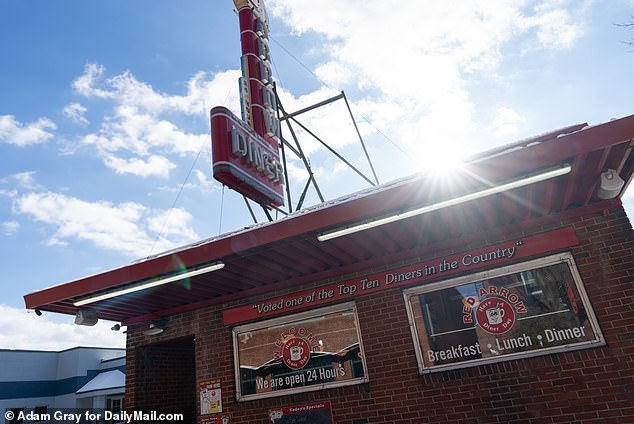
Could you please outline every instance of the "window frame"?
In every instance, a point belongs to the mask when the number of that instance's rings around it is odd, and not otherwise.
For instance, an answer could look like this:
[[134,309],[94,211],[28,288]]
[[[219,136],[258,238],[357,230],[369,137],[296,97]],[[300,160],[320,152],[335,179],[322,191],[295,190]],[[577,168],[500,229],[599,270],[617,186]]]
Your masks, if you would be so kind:
[[[369,381],[367,363],[363,346],[361,329],[357,310],[356,303],[352,301],[298,313],[237,326],[232,329],[234,368],[234,375],[236,387],[236,399],[240,402],[273,397],[287,396],[300,393],[353,385],[362,384]],[[364,375],[359,377],[355,377],[342,381],[333,381],[294,388],[282,389],[270,392],[250,394],[242,394],[242,383],[240,377],[239,335],[251,331],[255,331],[269,327],[282,326],[290,326],[298,322],[347,310],[351,311],[354,316],[354,324],[358,339],[362,366]]]
[[[464,275],[432,283],[420,285],[403,290],[406,309],[420,374],[425,374],[472,367],[488,364],[558,353],[598,347],[607,345],[604,338],[574,259],[570,252],[565,252],[519,263]],[[505,276],[564,263],[567,264],[579,297],[585,309],[589,323],[595,335],[594,339],[558,346],[544,347],[525,352],[516,352],[493,357],[481,358],[446,364],[426,366],[422,345],[416,325],[424,325],[424,323],[415,319],[413,307],[411,299],[416,296],[461,286],[477,281]]]

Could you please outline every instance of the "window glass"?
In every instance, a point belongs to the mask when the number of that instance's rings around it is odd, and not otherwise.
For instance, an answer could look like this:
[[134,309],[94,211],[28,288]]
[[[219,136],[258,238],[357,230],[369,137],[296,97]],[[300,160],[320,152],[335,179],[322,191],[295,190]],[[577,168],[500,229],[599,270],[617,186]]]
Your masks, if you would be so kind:
[[461,367],[524,355],[534,355],[544,351],[565,350],[604,342],[580,284],[580,279],[570,255],[559,255],[552,257],[425,286],[411,289],[405,291],[421,372],[430,371],[452,367]]
[[270,397],[292,392],[315,390],[339,385],[356,384],[367,380],[365,363],[354,303],[345,304],[247,325],[234,329],[234,351],[237,367],[236,374],[240,400],[258,397]]
[[120,419],[120,413],[124,411],[124,397],[120,395],[114,396],[108,396],[106,399],[106,410],[112,412],[113,419],[105,422],[109,424],[112,423],[117,423],[121,422]]

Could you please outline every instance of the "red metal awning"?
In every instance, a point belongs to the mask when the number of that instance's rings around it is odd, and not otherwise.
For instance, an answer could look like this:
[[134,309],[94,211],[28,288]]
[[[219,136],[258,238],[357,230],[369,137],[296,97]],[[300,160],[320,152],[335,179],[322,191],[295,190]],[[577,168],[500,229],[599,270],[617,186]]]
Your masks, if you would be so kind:
[[[260,294],[309,282],[325,281],[436,250],[466,243],[465,236],[500,230],[516,225],[524,226],[560,215],[610,208],[620,203],[620,199],[601,200],[596,195],[601,172],[614,168],[628,185],[634,172],[634,115],[596,126],[575,125],[487,152],[473,158],[451,180],[419,175],[376,187],[300,211],[275,222],[257,225],[148,258],[133,264],[29,294],[24,297],[27,308],[69,314],[85,309],[93,311],[102,319],[131,323]],[[571,164],[572,170],[566,175],[441,210],[392,223],[320,243],[316,237],[322,232],[430,204],[503,183],[563,163]],[[224,269],[145,290],[100,301],[78,308],[73,303],[93,294],[106,292],[160,276],[173,274],[210,263],[224,261]]]

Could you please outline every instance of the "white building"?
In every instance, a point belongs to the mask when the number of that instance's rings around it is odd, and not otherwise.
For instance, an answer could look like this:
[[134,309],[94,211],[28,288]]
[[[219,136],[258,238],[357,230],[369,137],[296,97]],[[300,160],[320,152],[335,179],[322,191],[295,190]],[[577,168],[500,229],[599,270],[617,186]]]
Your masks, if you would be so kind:
[[0,349],[0,411],[13,411],[15,419],[9,421],[4,413],[5,423],[30,422],[29,418],[19,421],[20,411],[24,413],[47,414],[53,409],[68,408],[80,408],[105,409],[118,411],[123,409],[125,385],[125,349],[82,347],[78,347],[57,352],[50,351],[16,350]]

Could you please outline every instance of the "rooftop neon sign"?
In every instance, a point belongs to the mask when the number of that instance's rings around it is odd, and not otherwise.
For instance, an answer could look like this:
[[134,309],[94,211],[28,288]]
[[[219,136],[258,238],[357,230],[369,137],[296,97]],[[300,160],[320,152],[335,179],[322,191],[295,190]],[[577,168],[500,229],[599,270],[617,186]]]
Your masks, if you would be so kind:
[[272,208],[284,205],[283,182],[283,170],[279,153],[280,125],[277,115],[277,107],[272,78],[268,36],[269,29],[267,13],[261,0],[234,0],[238,13],[240,26],[242,55],[241,61],[242,73],[240,80],[240,91],[242,119],[239,119],[226,108],[221,106],[213,108],[210,113],[212,144],[213,175],[216,180],[259,203]]

